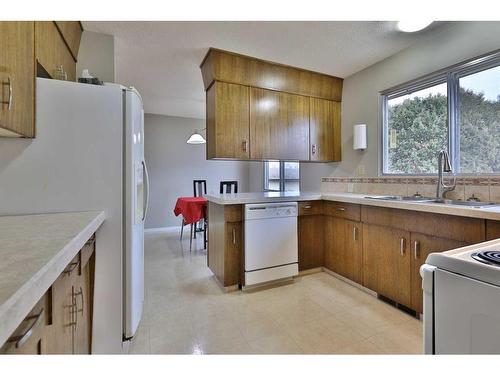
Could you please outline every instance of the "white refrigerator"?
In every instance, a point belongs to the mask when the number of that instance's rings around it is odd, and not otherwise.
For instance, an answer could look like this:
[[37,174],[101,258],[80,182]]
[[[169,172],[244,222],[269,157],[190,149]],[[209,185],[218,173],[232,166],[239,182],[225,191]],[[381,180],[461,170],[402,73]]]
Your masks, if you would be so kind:
[[144,115],[142,99],[136,90],[123,88],[125,109],[124,114],[124,205],[125,212],[124,219],[124,233],[125,237],[124,246],[124,324],[123,328],[125,340],[132,338],[135,334],[141,319],[144,300],[144,222],[146,217],[149,197],[149,181],[144,154]]
[[92,353],[121,353],[124,349],[123,342],[134,335],[141,319],[144,296],[144,241],[143,230],[148,198],[148,182],[144,154],[143,104],[140,95],[134,90],[115,84],[100,86],[38,78],[36,82],[36,137],[32,139],[0,139],[0,215],[98,210],[105,212],[105,221],[96,235],[96,259],[92,343]]

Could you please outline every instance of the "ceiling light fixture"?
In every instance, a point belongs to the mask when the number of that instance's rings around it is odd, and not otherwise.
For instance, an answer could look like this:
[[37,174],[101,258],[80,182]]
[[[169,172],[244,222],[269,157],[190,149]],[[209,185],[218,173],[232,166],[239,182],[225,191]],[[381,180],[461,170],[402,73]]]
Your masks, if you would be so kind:
[[194,130],[196,131],[188,138],[187,143],[188,144],[202,144],[206,143],[206,141],[204,137],[200,134],[199,134],[198,130]]
[[416,32],[424,29],[430,25],[433,21],[417,20],[407,20],[403,21],[398,21],[397,26],[400,31],[405,32]]

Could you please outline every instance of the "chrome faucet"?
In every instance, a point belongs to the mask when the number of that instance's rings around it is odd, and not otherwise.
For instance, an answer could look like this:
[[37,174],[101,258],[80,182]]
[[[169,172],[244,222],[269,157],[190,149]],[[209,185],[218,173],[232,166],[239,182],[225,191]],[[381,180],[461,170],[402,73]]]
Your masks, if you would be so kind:
[[[438,174],[437,191],[436,195],[437,199],[444,199],[444,195],[448,192],[454,190],[456,185],[456,178],[454,177],[451,185],[446,185],[443,180],[443,172],[450,172],[452,171],[448,153],[446,150],[441,150],[438,155]],[[443,158],[444,160],[444,167],[443,164]]]

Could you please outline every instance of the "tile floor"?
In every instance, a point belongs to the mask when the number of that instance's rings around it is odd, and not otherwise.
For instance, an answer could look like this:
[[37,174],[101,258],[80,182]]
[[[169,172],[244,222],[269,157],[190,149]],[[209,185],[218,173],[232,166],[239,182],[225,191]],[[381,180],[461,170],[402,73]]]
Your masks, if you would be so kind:
[[201,239],[193,243],[194,250],[190,255],[188,239],[181,245],[177,233],[146,234],[145,244],[146,296],[144,317],[130,351],[133,354],[352,354],[416,354],[422,352],[422,326],[421,322],[364,292],[324,272],[303,276],[288,284],[253,292],[240,292],[223,293],[206,266],[206,254],[202,249]]

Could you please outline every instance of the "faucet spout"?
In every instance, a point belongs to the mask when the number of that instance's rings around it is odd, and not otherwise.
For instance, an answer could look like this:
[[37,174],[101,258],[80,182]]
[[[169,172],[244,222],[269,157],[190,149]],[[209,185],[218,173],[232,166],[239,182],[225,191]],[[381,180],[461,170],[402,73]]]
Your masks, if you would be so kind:
[[[454,177],[452,182],[449,186],[445,184],[443,178],[443,172],[452,172],[451,163],[450,165],[449,155],[446,150],[441,150],[438,155],[438,175],[437,188],[436,195],[437,199],[443,199],[445,194],[450,191],[454,191],[456,184],[456,178]],[[443,164],[444,161],[444,166]]]

